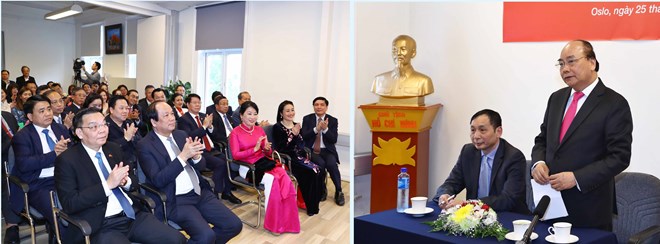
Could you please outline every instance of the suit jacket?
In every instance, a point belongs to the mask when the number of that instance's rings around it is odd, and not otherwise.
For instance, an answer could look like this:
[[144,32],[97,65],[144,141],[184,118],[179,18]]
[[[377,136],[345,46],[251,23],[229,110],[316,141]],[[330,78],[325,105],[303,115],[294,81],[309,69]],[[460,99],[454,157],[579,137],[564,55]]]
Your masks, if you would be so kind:
[[[517,212],[525,214],[529,212],[525,202],[525,175],[526,163],[525,158],[521,151],[510,144],[504,139],[500,138],[499,145],[495,154],[492,167],[490,187],[488,196],[480,199],[497,211],[506,211]],[[458,160],[447,179],[438,189],[433,201],[438,202],[441,194],[458,194],[465,188],[467,192],[466,199],[478,199],[478,187],[481,162],[481,150],[476,149],[472,143],[463,146]]]
[[[228,143],[228,136],[225,129],[225,124],[224,120],[220,114],[216,111],[213,115],[213,126],[214,128],[213,133],[210,134],[211,140],[214,142],[223,142]],[[227,118],[231,124],[232,128],[239,126],[238,125],[229,114],[226,114]]]
[[72,104],[64,108],[63,112],[61,114],[62,120],[64,120],[66,116],[67,116],[69,112],[73,112],[74,116],[81,108],[79,108],[74,104],[72,102]]
[[[108,198],[105,193],[101,180],[94,164],[98,163],[96,158],[90,158],[82,144],[78,143],[58,156],[55,162],[55,184],[58,195],[63,211],[72,217],[85,220],[90,224],[92,230],[92,234],[96,234],[102,226],[107,208]],[[120,163],[122,156],[122,151],[119,145],[112,142],[107,142],[102,148],[104,154],[111,168]],[[82,233],[76,228],[68,228],[63,237],[63,243],[81,243],[83,238]],[[131,180],[130,190],[136,190],[138,183],[138,179],[129,169],[129,176]],[[132,199],[135,212],[139,211],[135,206],[136,200]]]
[[[176,205],[176,177],[184,170],[178,158],[171,160],[164,145],[158,136],[155,131],[151,131],[138,144],[138,153],[139,163],[146,176],[146,182],[151,184],[165,193],[167,197],[167,206],[168,216],[176,216],[177,212]],[[200,189],[211,191],[211,187],[200,174],[200,170],[205,168],[206,164],[204,157],[195,165],[190,158],[187,163],[192,165],[200,182]],[[182,150],[188,136],[184,131],[178,130],[174,130],[172,135],[179,149]],[[163,220],[162,202],[156,200],[155,216],[161,220]],[[154,197],[152,194],[146,194]]]
[[573,172],[580,190],[576,187],[561,191],[569,216],[564,219],[576,226],[602,226],[612,222],[612,212],[616,210],[614,184],[614,177],[628,167],[630,162],[633,124],[630,108],[627,101],[623,96],[607,88],[600,79],[577,113],[562,141],[558,141],[565,109],[572,89],[568,87],[558,90],[550,96],[541,129],[540,133],[535,139],[535,144],[532,151],[532,162],[545,161],[550,175],[567,171]]
[[148,107],[149,106],[146,98],[141,98],[143,99],[139,99],[138,104],[137,104],[139,108],[140,112],[140,114],[144,114],[146,111],[146,110]]
[[[177,129],[185,131],[192,138],[196,137],[203,141],[202,138],[208,134],[212,134],[207,132],[209,131],[201,127],[198,127],[196,120],[188,111],[185,114],[177,119]],[[203,113],[199,113],[200,124],[202,123],[207,116]],[[214,131],[216,130],[214,126]]]
[[28,82],[29,81],[34,82],[36,85],[36,81],[34,77],[30,76],[29,77],[27,81],[22,75],[16,78],[16,82],[20,89],[25,86]]
[[[44,154],[39,134],[33,124],[29,124],[15,134],[12,140],[12,145],[15,157],[15,163],[11,174],[19,178],[24,182],[28,184],[31,190],[40,188],[43,181],[38,181],[42,169],[54,166],[56,155],[55,151]],[[52,123],[51,128],[58,140],[63,136],[66,140],[70,138],[68,131],[64,126],[56,123]],[[24,208],[24,202],[21,194],[11,194],[10,199],[12,203],[12,208],[17,212]],[[12,185],[13,190],[19,191],[13,183]]]
[[129,124],[134,123],[132,120],[128,120],[124,121],[121,127],[114,122],[108,114],[105,120],[109,123],[108,130],[108,136],[107,140],[119,144],[123,152],[123,158],[124,164],[130,164],[130,166],[133,170],[135,168],[137,160],[136,151],[137,143],[142,137],[137,131],[132,140],[127,142],[124,136],[124,130]]
[[[335,144],[336,144],[338,136],[338,120],[332,116],[328,114],[324,115],[328,120],[328,131],[322,135],[322,140],[327,150],[334,154],[335,158],[339,159]],[[303,118],[302,133],[303,138],[306,146],[313,150],[314,143],[316,139],[316,133],[314,133],[314,129],[317,123],[316,114],[312,112],[312,114],[307,115]]]

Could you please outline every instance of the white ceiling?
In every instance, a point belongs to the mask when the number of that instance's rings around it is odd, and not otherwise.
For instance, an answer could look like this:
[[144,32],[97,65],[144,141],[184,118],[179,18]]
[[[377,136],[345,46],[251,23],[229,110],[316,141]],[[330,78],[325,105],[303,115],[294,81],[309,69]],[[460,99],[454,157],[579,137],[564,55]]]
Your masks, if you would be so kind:
[[76,23],[84,24],[98,22],[112,18],[124,16],[136,16],[147,17],[160,15],[174,11],[181,11],[188,8],[216,3],[221,3],[221,1],[13,1],[8,3],[49,11],[53,11],[71,6],[75,3],[83,8],[83,13],[69,18],[73,18]]

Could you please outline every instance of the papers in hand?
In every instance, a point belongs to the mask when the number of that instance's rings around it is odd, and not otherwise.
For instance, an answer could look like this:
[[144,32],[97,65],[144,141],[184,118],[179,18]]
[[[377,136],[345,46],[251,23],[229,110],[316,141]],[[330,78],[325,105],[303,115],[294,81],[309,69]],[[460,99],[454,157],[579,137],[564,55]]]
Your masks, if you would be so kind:
[[538,184],[531,178],[531,183],[534,201],[535,205],[537,205],[542,197],[546,195],[550,197],[550,202],[548,207],[542,220],[546,220],[558,218],[568,216],[568,214],[562,197],[561,192],[553,189],[550,184],[542,185]]

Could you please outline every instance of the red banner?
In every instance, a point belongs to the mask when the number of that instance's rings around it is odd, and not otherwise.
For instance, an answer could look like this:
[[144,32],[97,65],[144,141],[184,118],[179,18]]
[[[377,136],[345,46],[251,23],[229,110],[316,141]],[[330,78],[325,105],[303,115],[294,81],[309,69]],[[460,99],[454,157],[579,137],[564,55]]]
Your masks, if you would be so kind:
[[567,40],[583,39],[591,41],[596,40],[655,40],[660,39],[660,2],[505,2],[503,8],[503,42],[510,42],[569,41]]

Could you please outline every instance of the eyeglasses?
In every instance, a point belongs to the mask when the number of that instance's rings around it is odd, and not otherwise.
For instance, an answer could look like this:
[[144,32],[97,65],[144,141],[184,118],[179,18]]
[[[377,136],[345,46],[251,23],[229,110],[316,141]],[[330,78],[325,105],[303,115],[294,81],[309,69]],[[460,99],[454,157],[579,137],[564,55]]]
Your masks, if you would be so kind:
[[578,58],[574,58],[566,60],[566,62],[560,59],[557,64],[554,65],[560,69],[561,69],[566,65],[570,66],[568,67],[573,67],[577,62],[579,60],[586,57],[587,56],[585,56]]
[[81,128],[87,128],[91,130],[92,132],[96,132],[99,128],[107,128],[109,126],[109,122],[103,122],[105,123],[98,124],[94,124],[90,126],[86,127],[78,127]]

